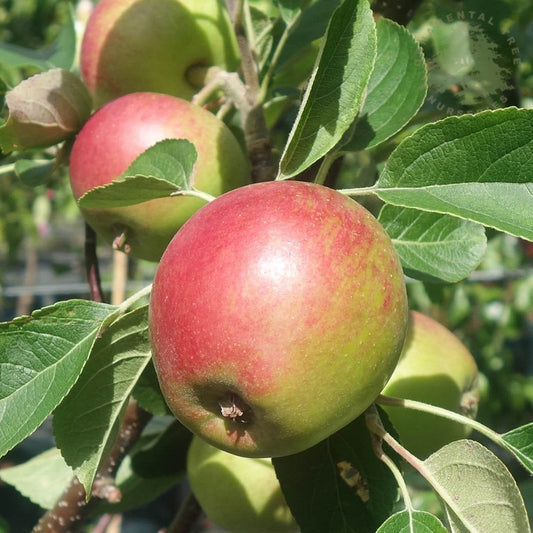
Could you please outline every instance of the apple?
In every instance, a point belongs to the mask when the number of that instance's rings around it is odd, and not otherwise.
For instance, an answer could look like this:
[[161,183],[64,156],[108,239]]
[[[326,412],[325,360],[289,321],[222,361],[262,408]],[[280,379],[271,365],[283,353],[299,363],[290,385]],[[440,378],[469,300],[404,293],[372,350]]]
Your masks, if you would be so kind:
[[80,65],[82,76],[92,96],[96,107],[119,96],[134,92],[161,92],[189,100],[200,87],[195,81],[194,70],[216,65],[227,70],[235,70],[239,63],[238,47],[223,0],[101,0],[96,6],[86,25],[80,53]]
[[226,193],[196,212],[172,239],[161,259],[153,282],[149,318],[153,357],[162,391],[172,412],[189,429],[217,447],[244,457],[269,457],[288,455],[307,449],[348,424],[373,402],[392,374],[403,346],[408,314],[404,279],[399,259],[385,230],[366,209],[341,193],[321,185],[295,181],[277,181],[252,184]]
[[198,437],[193,437],[187,456],[187,475],[192,492],[210,520],[219,527],[232,533],[284,533],[297,532],[298,528],[284,497],[270,458],[247,458],[228,453],[210,445]]
[[[384,395],[420,401],[463,414],[472,418],[476,416],[479,397],[477,365],[471,353],[453,333],[435,320],[418,312],[411,311],[405,345],[398,364],[390,380],[383,390]],[[435,415],[401,407],[383,405],[404,446],[420,458],[425,458],[449,442],[467,437],[471,431],[469,427]]]
[[[207,110],[176,97],[155,93],[132,93],[110,102],[95,112],[84,125],[76,138],[71,151],[69,167],[71,187],[76,200],[93,188],[110,183],[122,174],[137,156],[154,144],[166,138],[185,138],[195,145],[198,155],[193,174],[195,188],[215,196],[249,182],[249,164],[238,142],[226,125]],[[177,230],[205,202],[197,198],[180,196],[153,200],[130,206],[106,209],[82,209],[83,216],[98,234],[110,243],[120,238],[123,249],[130,250],[132,256],[156,262]]]

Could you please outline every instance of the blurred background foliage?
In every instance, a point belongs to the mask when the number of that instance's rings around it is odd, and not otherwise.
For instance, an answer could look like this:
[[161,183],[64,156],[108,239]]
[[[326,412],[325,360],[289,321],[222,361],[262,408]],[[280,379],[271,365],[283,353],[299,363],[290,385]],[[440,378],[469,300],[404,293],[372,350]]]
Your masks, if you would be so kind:
[[[533,421],[533,244],[510,236],[488,230],[488,251],[482,263],[469,279],[453,285],[430,283],[409,280],[408,289],[411,306],[435,318],[455,332],[469,348],[476,359],[481,373],[482,399],[478,418],[484,423],[501,432]],[[83,260],[84,226],[72,198],[65,169],[55,173],[45,184],[34,188],[23,185],[12,169],[18,154],[0,154],[0,319],[5,320],[60,299],[86,296]],[[498,26],[491,28],[501,61],[499,67],[510,75],[503,86],[491,87],[480,96],[464,71],[446,72],[439,67],[437,76],[430,71],[430,90],[438,90],[438,99],[461,113],[496,107],[503,90],[509,100],[504,104],[533,108],[533,4],[528,0],[469,0],[468,7],[479,14],[486,14],[485,25],[491,15]],[[77,2],[53,0],[0,0],[0,42],[37,49],[52,43],[65,21],[70,8],[78,9],[78,23],[82,29],[88,0]],[[465,4],[444,0],[425,0],[408,26],[422,46],[428,62],[450,64],[448,54],[467,54],[468,43],[457,37],[453,48],[443,47],[442,39],[446,39],[445,15]],[[336,183],[344,187],[372,183],[387,157],[405,133],[370,152],[351,154],[344,158]],[[0,64],[0,98],[11,87],[33,73],[31,69],[16,69]],[[446,116],[446,110],[437,106],[429,99],[407,131]],[[154,275],[155,265],[141,262],[130,262],[129,281],[131,288]],[[519,480],[527,503],[533,501],[533,485],[520,468],[510,463],[510,468]],[[104,283],[111,283],[111,252],[105,247],[99,250]],[[47,151],[35,151],[33,157],[52,160],[55,156],[55,148]],[[419,498],[428,497],[428,508],[437,505],[424,491]],[[519,48],[519,62],[514,62],[512,48]],[[45,285],[46,291],[31,290]],[[0,117],[6,119],[5,108]],[[280,127],[291,127],[283,122]],[[432,31],[438,26],[442,31]]]

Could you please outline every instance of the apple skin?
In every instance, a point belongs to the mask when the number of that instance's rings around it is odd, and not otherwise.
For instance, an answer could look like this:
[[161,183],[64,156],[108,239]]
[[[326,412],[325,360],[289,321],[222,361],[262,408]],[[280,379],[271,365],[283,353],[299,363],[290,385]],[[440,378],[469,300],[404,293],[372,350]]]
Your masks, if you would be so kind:
[[192,440],[187,456],[187,476],[193,493],[210,520],[223,529],[235,533],[296,533],[298,528],[284,497],[270,458],[247,458],[228,453],[210,445],[195,435]]
[[388,235],[372,215],[358,203],[327,187],[303,182],[277,181],[249,185],[226,193],[201,209],[180,229],[167,248],[158,267],[152,288],[149,321],[154,361],[162,391],[172,412],[185,426],[215,446],[238,455],[253,457],[273,457],[297,453],[323,440],[353,420],[373,402],[391,376],[403,346],[408,314],[405,285],[400,262]]
[[[166,138],[185,138],[195,145],[198,155],[193,174],[195,189],[217,196],[231,189],[249,183],[249,164],[238,142],[226,125],[207,110],[176,97],[155,93],[132,93],[110,102],[95,112],[81,129],[72,147],[69,166],[71,187],[76,200],[94,187],[106,185],[121,175],[138,155],[154,144]],[[158,261],[167,245],[178,229],[205,201],[196,198],[182,196],[153,200],[130,206],[106,209],[82,209],[82,214],[99,236],[109,243],[125,231],[130,252],[133,257]]]
[[[391,378],[381,394],[389,396],[415,400],[441,407],[473,418],[476,416],[479,399],[478,378],[478,370],[475,360],[468,350],[452,332],[433,319],[416,311],[411,311],[405,344],[398,364]],[[471,431],[469,427],[454,422],[435,415],[401,407],[383,405],[404,446],[420,458],[425,458],[449,442],[467,437]]]
[[218,66],[227,70],[235,70],[240,62],[237,44],[224,3],[220,0],[101,0],[96,6],[86,25],[80,53],[80,67],[83,78],[97,107],[110,100],[131,92],[161,92],[190,100],[200,87],[194,83],[191,71],[196,67]]

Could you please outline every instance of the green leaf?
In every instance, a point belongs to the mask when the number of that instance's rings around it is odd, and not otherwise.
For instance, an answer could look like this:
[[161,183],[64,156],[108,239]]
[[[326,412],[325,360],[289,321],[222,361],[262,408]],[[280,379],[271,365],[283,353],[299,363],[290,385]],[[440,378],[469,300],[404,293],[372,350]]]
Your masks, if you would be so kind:
[[72,479],[73,475],[72,469],[67,466],[58,449],[52,448],[34,457],[25,463],[9,468],[0,469],[0,479],[12,486],[19,492],[34,503],[45,509],[52,509]]
[[159,433],[143,435],[121,464],[117,473],[116,481],[122,495],[121,502],[114,504],[110,504],[104,501],[100,502],[95,509],[95,514],[124,512],[130,509],[136,509],[143,505],[152,501],[180,481],[184,477],[186,466],[186,454],[193,435],[174,419],[164,430]]
[[323,37],[326,31],[329,20],[333,12],[339,5],[339,0],[315,0],[302,13],[299,23],[294,27],[285,44],[279,58],[278,69],[284,68],[287,64],[291,64],[294,57],[314,41]]
[[132,392],[133,396],[141,407],[147,411],[155,415],[169,415],[171,412],[161,392],[155,368],[151,360],[144,370],[136,384]]
[[393,515],[380,526],[376,533],[447,533],[447,529],[442,524],[440,520],[435,516],[427,512],[417,511],[412,511],[404,510]]
[[502,438],[505,443],[508,450],[512,452],[528,471],[533,475],[533,423],[530,423],[521,427],[517,428],[502,435]]
[[343,150],[360,150],[378,145],[402,129],[417,112],[423,103],[427,92],[427,80],[424,55],[420,47],[408,30],[388,19],[382,18],[377,22],[377,56],[368,87],[367,94],[357,124],[353,141],[343,146]]
[[467,277],[478,266],[484,255],[486,248],[486,239],[484,227],[478,224],[455,217],[389,205],[385,205],[380,212],[378,219],[390,236],[399,255],[406,274],[416,279],[435,281],[457,282]]
[[446,213],[477,222],[526,239],[533,240],[533,134],[533,110],[508,108],[492,111],[485,111],[478,114],[447,118],[420,128],[400,144],[391,155],[378,181],[376,192],[381,199],[391,204],[433,212]]
[[281,158],[278,179],[285,179],[300,173],[335,147],[354,121],[360,109],[374,63],[376,52],[376,30],[371,10],[366,0],[345,0],[336,10],[331,19],[316,65],[294,125]]
[[72,467],[76,475],[89,494],[97,470],[115,439],[123,412],[127,405],[132,390],[139,377],[150,360],[151,354],[147,321],[147,304],[124,315],[105,330],[95,344],[92,354],[75,386],[54,413],[53,425],[56,442],[68,465]]
[[301,11],[301,5],[303,0],[275,0],[275,2],[278,6],[282,18],[287,25],[288,25],[298,16]]
[[34,312],[31,317],[19,317],[10,322],[0,324],[0,427],[0,457],[34,431],[56,407],[61,402],[79,377],[103,322],[116,311],[116,307],[104,304],[80,300],[68,300]]
[[505,531],[530,532],[528,518],[522,497],[514,479],[503,463],[491,452],[478,442],[464,439],[450,443],[433,454],[423,462],[427,473],[426,478],[443,501],[447,519],[454,532],[475,533],[500,533]]
[[15,172],[19,178],[26,186],[35,187],[43,184],[50,176],[56,165],[56,160],[27,159],[29,160],[20,159],[15,162],[14,165]]
[[0,127],[0,148],[5,153],[16,150],[47,147],[63,141],[71,137],[79,131],[91,113],[92,102],[88,90],[82,81],[75,75],[67,70],[55,69],[36,74],[24,80],[7,93],[6,102],[9,112],[8,120]]
[[321,443],[299,454],[272,459],[278,477],[287,501],[295,518],[304,533],[344,533],[375,532],[376,528],[390,515],[397,496],[397,487],[391,472],[374,454],[369,433],[362,416]]
[[79,200],[78,205],[83,208],[111,208],[138,204],[150,200],[167,197],[173,193],[182,190],[190,190],[195,186],[191,179],[197,156],[196,149],[192,143],[184,139],[165,139],[150,147],[137,157],[120,177],[107,185],[95,188],[83,195]]
[[55,42],[48,47],[40,50],[34,50],[11,44],[6,43],[0,44],[0,63],[13,67],[23,67],[32,66],[44,71],[53,68],[58,68],[70,70],[74,63],[76,51],[76,35],[73,8],[69,5],[67,22],[61,29]]

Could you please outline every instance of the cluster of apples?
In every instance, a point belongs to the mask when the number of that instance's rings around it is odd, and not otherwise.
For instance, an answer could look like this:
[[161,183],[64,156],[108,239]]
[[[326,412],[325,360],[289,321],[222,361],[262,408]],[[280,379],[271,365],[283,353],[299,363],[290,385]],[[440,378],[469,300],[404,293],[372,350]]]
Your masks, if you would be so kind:
[[[198,156],[193,173],[194,187],[217,198],[205,205],[193,197],[170,197],[119,208],[82,210],[87,221],[107,243],[120,241],[133,257],[159,262],[151,296],[149,322],[154,361],[163,394],[174,415],[196,435],[187,458],[191,487],[209,516],[230,531],[293,531],[296,526],[285,503],[269,458],[302,452],[342,428],[369,407],[381,392],[432,402],[459,411],[463,394],[475,386],[476,368],[471,355],[449,331],[421,314],[409,313],[404,276],[392,241],[375,218],[358,203],[327,187],[293,180],[251,184],[248,158],[229,128],[209,111],[192,103],[197,70],[214,65],[230,70],[238,68],[239,53],[223,1],[169,0],[100,0],[88,22],[81,50],[81,70],[96,109],[77,136],[70,155],[70,178],[75,199],[118,178],[140,153],[164,138],[187,139],[195,145]],[[445,422],[435,431],[435,417],[425,419],[407,410],[390,407],[388,412],[403,441],[421,454],[428,454],[447,441],[464,435],[463,427]],[[245,495],[231,498],[231,505],[221,501],[220,485]]]

